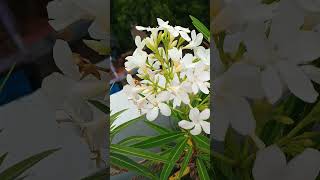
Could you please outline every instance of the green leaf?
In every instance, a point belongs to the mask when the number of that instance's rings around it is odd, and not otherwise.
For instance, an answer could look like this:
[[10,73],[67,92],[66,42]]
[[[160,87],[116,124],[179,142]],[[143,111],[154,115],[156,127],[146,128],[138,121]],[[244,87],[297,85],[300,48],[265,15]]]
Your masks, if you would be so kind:
[[10,69],[8,73],[7,73],[5,77],[0,84],[0,93],[2,91],[5,85],[8,80],[14,69],[16,64],[14,64]]
[[109,170],[110,169],[106,168],[104,169],[97,171],[99,172],[93,173],[94,174],[88,176],[88,177],[83,178],[80,180],[107,180],[105,179],[109,178],[110,175]]
[[198,174],[198,175],[200,179],[201,180],[210,180],[209,173],[208,175],[207,169],[202,160],[198,158],[197,157],[196,163]]
[[88,100],[89,103],[93,105],[101,111],[105,113],[106,114],[110,114],[110,108],[104,104],[99,101],[95,100]]
[[118,142],[117,144],[122,145],[130,145],[134,143],[143,141],[148,139],[150,137],[144,136],[131,136],[129,137],[128,137]]
[[182,152],[183,152],[185,147],[187,144],[187,138],[185,138],[173,148],[169,155],[169,163],[164,165],[164,166],[160,175],[160,179],[163,180],[167,180],[171,173],[176,163],[176,161],[178,161],[181,156]]
[[190,17],[192,21],[193,24],[199,32],[201,32],[207,41],[210,42],[210,32],[207,27],[196,18],[190,15]]
[[53,150],[48,150],[32,156],[12,166],[0,173],[0,179],[3,180],[13,180],[17,178],[23,173],[30,168],[43,159],[50,155],[59,150],[60,149],[51,149]]
[[8,152],[7,152],[1,156],[0,159],[0,165],[3,163],[5,159],[8,154]]
[[83,40],[83,41],[86,45],[87,46],[98,53],[100,55],[108,55],[110,52],[110,48],[108,48],[106,44],[102,41],[90,40]]
[[114,166],[126,169],[132,171],[133,171],[143,176],[147,177],[151,179],[158,179],[158,178],[154,176],[152,172],[147,168],[140,164],[125,156],[119,154],[113,153],[112,153],[110,154],[111,160],[111,164]]
[[161,146],[161,145],[166,144],[172,142],[177,139],[181,137],[183,137],[184,133],[178,133],[174,132],[174,133],[163,134],[158,136],[152,137],[144,141],[137,143],[133,145],[132,146],[132,147],[139,148],[151,148]]
[[192,155],[192,149],[189,145],[188,147],[188,150],[186,156],[185,156],[180,169],[180,173],[178,175],[178,179],[179,179],[181,178],[189,163]]
[[208,137],[202,135],[198,135],[196,136],[192,136],[192,138],[194,141],[197,147],[203,151],[207,153],[210,153],[210,141]]
[[128,147],[120,145],[112,144],[110,147],[110,152],[112,153],[116,153],[128,156],[132,156],[137,157],[144,159],[160,162],[168,163],[168,160],[165,158],[155,153],[154,153],[140,149],[131,147]]
[[110,118],[110,124],[114,124],[112,123],[124,112],[128,110],[129,109],[126,109],[122,110],[111,115]]
[[147,120],[144,121],[146,124],[147,125],[151,128],[158,132],[160,134],[164,134],[172,132],[168,129],[160,126],[154,123]]
[[131,120],[118,126],[118,127],[111,129],[110,135],[112,136],[110,137],[113,137],[121,131],[134,123],[138,121],[139,121],[144,118],[144,114],[143,116],[141,116],[137,118]]

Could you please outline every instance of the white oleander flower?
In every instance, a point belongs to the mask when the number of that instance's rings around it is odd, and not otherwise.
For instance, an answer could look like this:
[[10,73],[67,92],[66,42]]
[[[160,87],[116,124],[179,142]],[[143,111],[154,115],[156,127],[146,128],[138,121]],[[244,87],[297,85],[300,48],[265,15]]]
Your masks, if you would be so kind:
[[273,145],[261,150],[257,153],[256,158],[252,172],[255,180],[271,180],[269,179],[276,180],[314,180],[317,178],[320,168],[320,153],[318,150],[309,148],[305,149],[302,153],[292,159],[287,163],[286,157],[279,147]]
[[165,102],[169,100],[169,93],[167,92],[162,92],[156,95],[151,95],[147,97],[148,103],[144,108],[144,112],[146,113],[146,117],[149,121],[153,121],[159,116],[159,110],[161,114],[165,116],[170,116],[171,114],[171,110],[170,108]]
[[[146,30],[151,32],[150,36],[142,40],[136,36],[136,48],[135,52],[141,52],[137,55],[135,54],[126,58],[126,66],[128,71],[133,68],[137,68],[139,80],[133,81],[130,75],[127,80],[129,84],[124,87],[125,92],[127,93],[128,97],[133,103],[137,105],[141,113],[146,115],[147,119],[153,121],[158,117],[159,113],[166,116],[171,116],[171,108],[185,107],[190,108],[191,101],[190,97],[194,97],[201,92],[209,94],[210,69],[209,67],[210,51],[199,45],[202,43],[203,36],[201,33],[197,34],[193,29],[192,34],[192,40],[189,36],[190,30],[179,26],[172,27],[168,21],[164,21],[158,17],[158,27],[154,28],[148,27],[137,26],[137,30]],[[179,47],[177,42],[181,38],[185,39],[184,42],[180,40]],[[188,48],[182,48],[187,44]],[[146,51],[142,51],[145,46]]]
[[193,93],[196,94],[200,91],[206,94],[209,94],[209,91],[210,83],[207,82],[210,80],[210,72],[206,70],[206,67],[202,64],[197,64],[194,69],[188,70],[186,73],[187,80],[190,84],[192,88]]
[[127,63],[126,61],[125,66],[126,70],[131,71],[131,70],[141,66],[145,65],[148,55],[146,52],[140,49],[136,49],[133,54],[134,55],[126,57]]
[[213,115],[214,117],[212,134],[214,139],[218,140],[223,141],[229,125],[239,133],[243,135],[250,135],[255,133],[256,122],[252,113],[251,108],[249,102],[246,98],[255,99],[260,99],[264,97],[263,91],[260,86],[259,69],[253,66],[245,64],[236,63],[231,66],[227,71],[217,76],[213,82],[214,86],[213,93]]
[[[320,74],[310,73],[305,73],[303,69],[305,69],[304,66],[311,62],[320,56],[320,38],[317,33],[309,31],[301,31],[300,27],[303,23],[303,19],[295,21],[287,21],[295,17],[288,11],[282,11],[273,19],[273,23],[270,29],[270,34],[268,38],[265,35],[265,28],[264,24],[250,24],[247,30],[244,34],[244,40],[247,50],[248,61],[262,68],[261,73],[262,85],[264,89],[266,96],[271,103],[275,103],[282,95],[283,91],[283,86],[287,87],[294,95],[307,102],[311,103],[316,101],[318,94],[312,84],[311,80],[316,79]],[[280,6],[285,10],[290,9],[292,5],[289,2]],[[306,68],[306,72],[311,68]]]
[[203,40],[203,34],[201,33],[196,34],[196,32],[197,31],[193,30],[191,32],[191,40],[188,45],[184,46],[183,49],[192,49],[196,47],[200,46]]
[[199,135],[202,131],[203,130],[206,134],[210,134],[210,124],[208,121],[204,121],[210,118],[210,110],[208,109],[206,109],[201,112],[196,108],[192,108],[190,111],[189,115],[189,119],[192,121],[184,120],[180,121],[178,124],[181,128],[189,130],[189,129],[193,129],[189,132],[193,135]]

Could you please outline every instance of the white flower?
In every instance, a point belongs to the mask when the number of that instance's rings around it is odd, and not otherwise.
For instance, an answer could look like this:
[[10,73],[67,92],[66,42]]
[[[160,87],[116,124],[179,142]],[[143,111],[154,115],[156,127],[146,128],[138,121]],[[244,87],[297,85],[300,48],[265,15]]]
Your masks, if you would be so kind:
[[210,123],[206,121],[205,120],[209,119],[210,115],[210,110],[208,109],[203,110],[200,114],[200,111],[196,108],[192,108],[189,113],[189,119],[192,121],[183,120],[178,123],[178,124],[181,128],[189,130],[189,129],[193,129],[189,132],[193,135],[199,135],[202,131],[203,130],[206,134],[210,134]]
[[210,66],[210,49],[206,49],[202,46],[198,46],[200,47],[195,48],[194,53],[195,51],[195,56],[201,59],[202,62],[206,65]]
[[280,148],[275,145],[272,145],[258,152],[256,158],[252,172],[253,172],[253,176],[255,180],[271,180],[269,179],[276,180],[314,180],[317,178],[320,168],[320,152],[315,149],[308,148],[302,152],[302,153],[295,157],[288,163],[287,162],[285,154],[282,152]]
[[232,0],[234,1],[228,1],[222,9],[221,9],[212,22],[213,32],[214,33],[218,33],[225,30],[232,31],[238,31],[238,30],[243,28],[243,25],[245,25],[251,22],[258,22],[256,21],[262,22],[272,17],[274,13],[273,12],[274,6],[263,4],[259,1],[255,0],[248,0],[244,3],[240,1]]
[[171,114],[171,110],[170,108],[165,102],[169,100],[169,93],[167,92],[162,92],[160,93],[154,96],[154,94],[147,97],[148,101],[148,103],[143,111],[146,113],[146,117],[149,121],[153,121],[157,118],[159,114],[159,109],[161,113],[161,114],[165,116],[170,116]]
[[170,90],[168,91],[172,94],[173,104],[173,108],[176,108],[176,106],[180,106],[182,101],[186,105],[190,104],[190,99],[188,93],[189,93],[191,88],[185,83],[180,81],[176,73],[174,77],[174,78],[171,83],[168,89]]
[[182,48],[185,49],[192,49],[201,45],[203,38],[203,34],[201,33],[196,34],[196,32],[197,31],[193,30],[191,32],[191,39],[192,39],[189,43],[189,44]]
[[210,94],[209,93],[210,82],[206,82],[210,80],[210,72],[206,70],[205,69],[204,65],[200,64],[196,64],[198,65],[193,69],[188,70],[186,74],[188,83],[190,83],[192,88],[193,93],[196,94],[200,91],[199,90],[206,94]]
[[256,124],[247,98],[256,99],[262,98],[264,95],[260,85],[259,70],[258,68],[244,64],[235,63],[226,72],[218,76],[213,82],[214,86],[213,93],[213,115],[214,119],[213,124],[213,138],[218,140],[223,141],[229,125],[233,128],[239,133],[243,135],[250,135],[254,133]]
[[134,55],[126,57],[127,62],[125,62],[125,66],[127,71],[129,71],[135,68],[145,65],[148,55],[146,52],[140,49],[136,49],[133,54]]
[[[271,103],[275,103],[282,95],[284,85],[296,96],[305,101],[312,103],[317,99],[318,95],[313,86],[310,79],[313,79],[317,77],[308,77],[303,70],[303,65],[314,60],[320,56],[320,38],[315,32],[299,31],[300,27],[303,22],[303,18],[300,22],[291,21],[287,21],[289,17],[293,19],[294,15],[285,14],[289,11],[285,11],[284,13],[280,13],[274,20],[274,23],[271,28],[269,38],[265,36],[264,24],[250,24],[245,34],[244,40],[247,50],[247,56],[249,61],[258,66],[262,67],[261,76],[263,88],[268,99]],[[320,76],[320,74],[308,74]],[[289,3],[287,8],[291,7]]]

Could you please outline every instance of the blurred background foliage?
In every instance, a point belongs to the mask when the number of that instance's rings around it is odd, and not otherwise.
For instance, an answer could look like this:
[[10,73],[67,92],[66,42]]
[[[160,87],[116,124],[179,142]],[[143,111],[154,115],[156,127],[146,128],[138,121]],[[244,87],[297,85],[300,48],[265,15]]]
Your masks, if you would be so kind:
[[111,30],[112,36],[116,38],[120,52],[122,53],[134,48],[133,36],[137,35],[134,29],[132,28],[136,25],[147,26],[157,26],[156,18],[160,17],[160,18],[164,20],[168,20],[170,25],[179,25],[184,27],[188,27],[191,29],[195,29],[189,17],[191,15],[197,18],[202,22],[208,27],[209,27],[210,16],[209,18],[210,11],[209,4],[210,4],[209,0],[152,0],[148,1],[144,0],[117,0],[111,2]]

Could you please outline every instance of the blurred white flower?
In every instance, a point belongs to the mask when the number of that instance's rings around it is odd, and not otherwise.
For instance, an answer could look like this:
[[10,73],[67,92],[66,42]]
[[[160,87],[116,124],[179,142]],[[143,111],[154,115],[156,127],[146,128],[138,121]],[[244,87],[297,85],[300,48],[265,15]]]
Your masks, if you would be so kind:
[[247,98],[254,99],[261,99],[264,95],[260,85],[259,70],[258,68],[249,65],[236,63],[231,66],[225,73],[219,75],[213,82],[214,86],[213,87],[213,111],[214,121],[212,122],[213,126],[213,138],[218,140],[223,141],[229,125],[233,128],[239,133],[243,135],[250,135],[254,134],[255,130],[256,123],[252,113],[250,105]]
[[178,124],[181,128],[189,130],[189,129],[193,129],[189,132],[193,135],[199,135],[202,131],[203,130],[206,134],[210,134],[210,123],[206,121],[205,120],[209,119],[210,115],[210,110],[208,109],[206,109],[201,112],[196,108],[192,108],[190,111],[189,115],[189,119],[192,121],[183,120],[178,123]]
[[317,178],[320,168],[320,153],[318,150],[309,148],[305,149],[302,153],[295,157],[287,163],[286,157],[279,147],[273,145],[261,150],[257,153],[256,158],[252,172],[255,180],[271,180],[269,179],[276,180],[314,180]]
[[201,64],[197,64],[194,69],[191,69],[186,72],[187,80],[190,84],[192,88],[193,93],[196,94],[200,91],[199,90],[206,94],[209,94],[209,91],[210,83],[206,82],[210,80],[210,72],[206,70],[206,68],[205,66]]
[[184,46],[183,49],[192,49],[201,45],[203,40],[203,34],[201,33],[196,34],[196,32],[197,31],[193,30],[191,32],[191,40],[188,45]]

